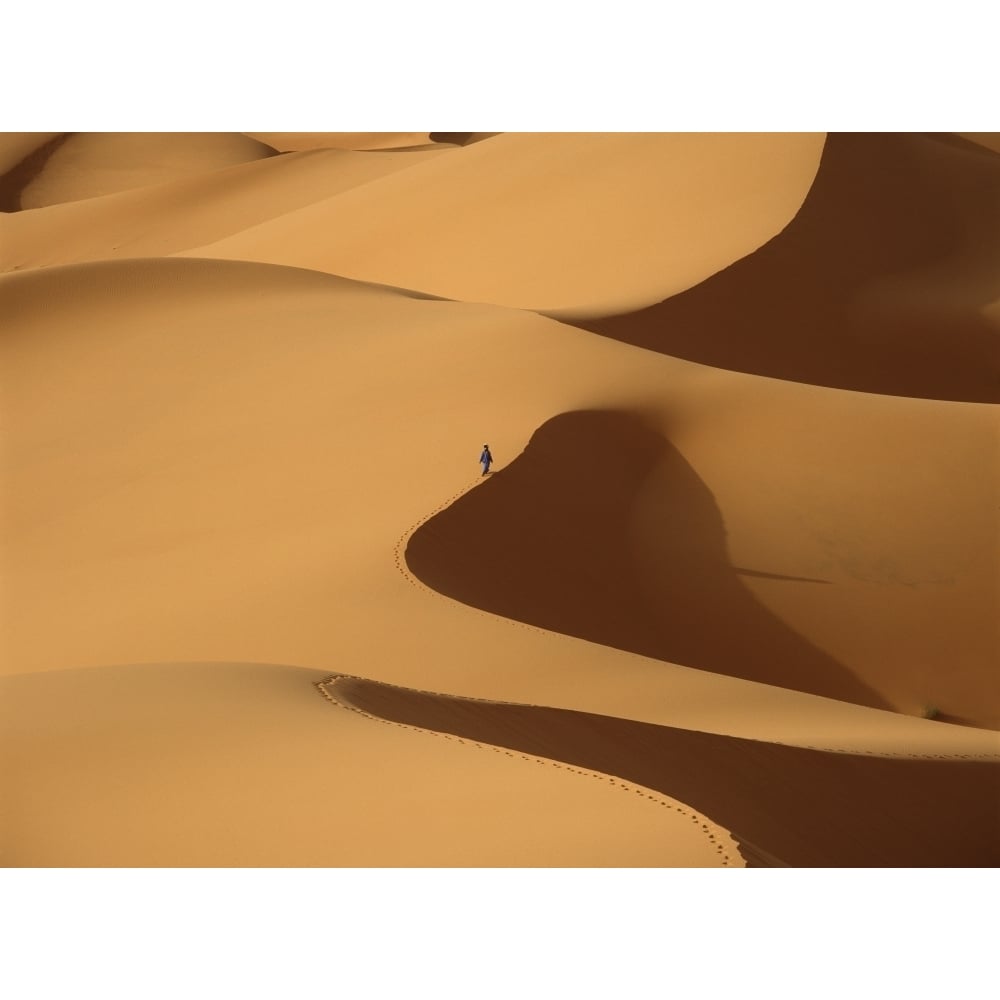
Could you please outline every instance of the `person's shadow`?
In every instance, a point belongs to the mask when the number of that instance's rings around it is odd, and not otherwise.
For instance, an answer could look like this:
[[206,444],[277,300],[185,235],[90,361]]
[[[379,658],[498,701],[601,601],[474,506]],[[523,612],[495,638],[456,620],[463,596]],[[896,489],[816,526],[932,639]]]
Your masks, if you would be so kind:
[[[409,570],[426,585],[460,602],[542,628],[670,662],[880,708],[889,707],[885,700],[844,666],[774,616],[741,581],[744,575],[782,576],[763,568],[735,568],[728,559],[725,526],[712,494],[679,452],[661,435],[630,414],[610,411],[577,411],[559,415],[538,428],[520,457],[417,528],[404,551]],[[789,586],[814,587],[827,582],[784,576]]]

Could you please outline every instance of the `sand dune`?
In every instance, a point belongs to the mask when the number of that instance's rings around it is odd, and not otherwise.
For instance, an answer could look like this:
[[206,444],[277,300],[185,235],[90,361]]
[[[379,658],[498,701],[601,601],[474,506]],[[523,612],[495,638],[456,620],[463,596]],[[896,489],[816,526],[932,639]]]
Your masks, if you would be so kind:
[[[21,185],[16,195],[19,208],[29,209],[92,197],[157,183],[209,169],[215,169],[275,155],[275,150],[259,141],[233,133],[64,133],[46,144],[44,157],[33,157],[31,176],[20,177]],[[7,202],[12,200],[15,192],[7,192]]]
[[[852,672],[784,624],[746,588],[727,556],[725,527],[711,493],[679,452],[663,437],[629,414],[580,410],[553,418],[535,432],[524,453],[497,476],[422,526],[410,539],[405,556],[412,571],[433,589],[501,615],[644,655],[882,708],[889,704]],[[644,500],[661,512],[649,533],[638,536],[633,511],[655,467],[661,492]],[[490,525],[490,558],[484,561],[475,541],[485,525]],[[641,550],[655,547],[656,576],[650,576]],[[785,576],[787,582],[830,586],[831,580]]]
[[418,289],[444,297],[576,315],[601,315],[645,305],[690,286],[760,246],[788,223],[802,202],[815,173],[823,141],[820,135],[582,135],[505,134],[469,146],[400,174],[188,253],[192,256],[255,260],[312,268],[364,280]]
[[0,854],[3,865],[256,867],[261,866],[647,866],[657,864],[667,841],[678,863],[699,867],[741,864],[733,843],[720,827],[661,795],[519,754],[507,753],[372,720],[333,707],[317,695],[315,672],[257,664],[145,664],[5,678],[1,683],[5,818]]
[[954,144],[926,136],[862,134],[830,136],[812,189],[792,223],[764,247],[693,288],[641,311],[587,322],[584,328],[642,347],[720,367],[816,384],[898,395],[991,402],[1000,401],[1000,276],[1000,155],[965,143]]
[[443,147],[430,153],[362,153],[339,150],[313,151],[266,158],[203,172],[160,184],[0,217],[0,271],[93,260],[166,255],[229,235],[415,164],[447,150]]
[[0,212],[17,211],[20,207],[21,190],[28,184],[47,157],[51,148],[62,139],[63,133],[0,133]]
[[[248,263],[167,259],[100,263],[13,274],[4,279],[9,322],[3,353],[10,470],[8,578],[16,581],[8,630],[14,669],[54,669],[92,649],[87,665],[153,660],[156,648],[176,659],[261,659],[321,667],[328,663],[330,610],[337,606],[369,642],[358,608],[378,616],[387,563],[377,561],[413,523],[467,483],[472,426],[505,458],[496,476],[416,533],[408,557],[423,575],[419,545],[429,535],[441,573],[429,582],[455,598],[575,635],[690,666],[918,714],[930,706],[954,718],[996,725],[996,549],[981,545],[996,529],[995,414],[988,408],[866,396],[778,383],[658,358],[527,313],[426,300],[313,272]],[[643,414],[652,448],[636,449],[635,420],[558,416],[593,408]],[[40,640],[54,588],[65,599],[61,630]],[[268,601],[276,619],[240,625],[248,599]],[[159,623],[176,587],[190,591],[165,633]],[[479,598],[484,584],[491,594],[532,595],[518,607]],[[547,612],[562,586],[572,620]],[[208,626],[207,607],[230,618],[231,627]],[[74,414],[74,433],[66,431],[62,410]],[[891,481],[873,474],[895,461]],[[372,581],[367,595],[353,573]]]
[[427,145],[432,142],[429,133],[413,132],[380,133],[376,132],[253,132],[243,134],[282,152],[321,149],[368,150],[396,149]]
[[[374,136],[370,153],[333,146],[330,133],[215,142],[87,138],[46,151],[47,136],[9,138],[14,193],[27,192],[25,161],[61,202],[0,215],[0,393],[3,409],[1,797],[14,805],[2,855],[12,865],[742,865],[987,865],[996,863],[1000,569],[1000,427],[986,387],[992,288],[994,154],[961,138],[833,135],[813,136],[562,136],[417,133]],[[702,345],[693,361],[621,332],[647,311],[679,310],[667,333]],[[930,301],[941,322],[908,349]],[[587,316],[632,310],[596,335]],[[487,440],[497,463],[484,479],[475,460]]]
[[1000,760],[972,761],[969,754],[940,755],[926,760],[867,756],[785,746],[558,709],[444,697],[375,683],[358,678],[342,678],[335,681],[338,695],[350,704],[382,718],[517,750],[623,777],[690,803],[731,830],[745,859],[752,865],[882,867],[935,866],[995,866],[1000,860]]

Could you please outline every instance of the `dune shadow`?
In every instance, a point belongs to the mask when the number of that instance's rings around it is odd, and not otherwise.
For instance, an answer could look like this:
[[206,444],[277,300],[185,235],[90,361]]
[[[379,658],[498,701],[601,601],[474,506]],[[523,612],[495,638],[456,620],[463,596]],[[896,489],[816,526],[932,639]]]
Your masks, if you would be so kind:
[[841,867],[972,867],[1000,865],[1000,765],[985,761],[891,759],[798,748],[563,709],[481,701],[419,692],[356,678],[337,678],[335,691],[345,702],[379,718],[466,738],[614,775],[680,800],[732,832],[750,866]]
[[40,173],[52,155],[74,134],[64,133],[54,137],[21,160],[0,177],[0,212],[12,213],[22,210],[21,200],[23,192]]
[[1000,402],[1000,330],[979,312],[982,305],[1000,298],[1000,155],[966,142],[954,143],[918,134],[829,134],[813,186],[792,223],[763,247],[694,287],[641,311],[593,320],[566,320],[576,326],[632,345],[716,367],[811,384],[887,394],[963,401]]
[[[577,411],[559,415],[539,427],[520,456],[415,530],[406,548],[404,559],[415,576],[433,589],[463,603],[542,628],[665,661],[880,708],[889,705],[851,671],[787,626],[755,598],[727,557],[725,524],[712,494],[679,452],[661,435],[630,414],[607,411]],[[789,586],[814,586],[814,582],[789,581]]]
[[490,132],[432,132],[428,134],[432,143],[442,143],[465,146],[491,138],[502,133]]

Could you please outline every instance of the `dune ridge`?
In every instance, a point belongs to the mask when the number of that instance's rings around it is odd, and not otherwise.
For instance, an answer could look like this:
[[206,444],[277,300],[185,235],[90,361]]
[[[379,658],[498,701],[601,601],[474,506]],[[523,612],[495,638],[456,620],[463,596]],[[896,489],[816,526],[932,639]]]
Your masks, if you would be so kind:
[[[989,349],[1000,321],[1000,176],[994,151],[957,136],[352,133],[125,136],[36,134],[0,137],[9,211],[0,215],[0,394],[3,413],[0,590],[0,798],[8,805],[0,858],[18,866],[282,865],[995,866],[1000,835],[1000,631],[1000,439]],[[487,440],[495,467],[484,478],[476,461]]]
[[341,150],[309,150],[225,166],[158,183],[0,217],[0,271],[120,258],[161,257],[229,236],[391,173],[414,165],[445,150],[428,153],[376,153]]
[[[564,317],[605,315],[648,304],[697,282],[759,246],[790,222],[809,189],[823,145],[823,135],[505,134],[452,150],[407,172],[208,245],[185,251],[188,255],[283,263],[430,292],[446,298],[530,309]],[[483,253],[468,253],[469,247],[484,247]]]
[[272,147],[236,133],[66,133],[46,146],[44,157],[31,157],[31,168],[20,191],[19,201],[21,209],[30,209],[107,194],[209,169],[277,155]]
[[819,385],[903,396],[997,403],[1000,399],[1000,314],[996,313],[1000,297],[1000,154],[966,144],[955,146],[930,136],[863,134],[834,134],[827,139],[813,185],[792,222],[764,246],[691,288],[639,311],[576,322],[582,328],[648,349],[724,368]]
[[41,171],[49,158],[70,136],[66,133],[41,133],[19,137],[17,141],[7,140],[0,149],[2,174],[0,178],[0,212],[7,213],[17,212],[23,207],[22,198],[24,190]]
[[[673,810],[696,825],[698,836],[705,838],[720,857],[721,867],[739,866],[735,851],[726,850],[732,843],[729,833],[712,822],[705,822],[706,817],[686,808],[675,800],[653,793],[649,789],[624,781],[618,781],[605,773],[564,765],[551,758],[523,753],[519,755],[522,760],[549,766],[574,774],[604,781],[622,792],[637,794],[661,806]],[[357,713],[368,719],[408,729],[416,729],[437,734],[448,740],[454,740],[463,745],[471,744],[513,758],[513,753],[497,743],[459,736],[430,726],[410,724],[384,715],[374,714],[348,698],[339,697],[343,683],[362,679],[335,674],[314,683],[318,691],[326,700],[339,708]]]
[[342,867],[656,865],[667,849],[681,866],[721,867],[727,836],[710,823],[707,830],[644,795],[620,796],[610,784],[503,753],[485,753],[470,741],[444,740],[412,727],[388,726],[351,710],[333,714],[313,686],[324,674],[285,665],[254,663],[149,663],[0,677],[0,778],[7,814],[0,830],[0,864],[12,866]]
[[[879,708],[891,708],[891,702],[872,685],[878,666],[844,664],[796,631],[757,599],[745,581],[764,575],[735,565],[727,551],[726,530],[720,507],[693,468],[657,428],[627,412],[579,411],[559,415],[538,428],[521,454],[476,489],[455,496],[415,526],[396,565],[435,591],[501,616],[647,656]],[[988,659],[965,681],[975,685],[974,700],[962,697],[963,711],[945,716],[946,720],[993,727],[998,705]],[[789,576],[782,578],[805,589],[832,585],[833,579]],[[483,560],[476,539],[488,530],[492,555]],[[645,508],[659,512],[655,527],[641,516]],[[984,642],[990,643],[990,625],[986,620]]]
[[[830,748],[801,748],[706,734],[563,710],[418,692],[343,674],[316,683],[327,691],[331,700],[396,724],[418,727],[593,769],[678,798],[728,830],[750,866],[847,866],[852,867],[991,866],[1000,861],[1000,806],[995,795],[1000,776],[1000,755],[978,761],[968,754],[864,757]],[[795,811],[795,824],[785,822],[790,811]]]

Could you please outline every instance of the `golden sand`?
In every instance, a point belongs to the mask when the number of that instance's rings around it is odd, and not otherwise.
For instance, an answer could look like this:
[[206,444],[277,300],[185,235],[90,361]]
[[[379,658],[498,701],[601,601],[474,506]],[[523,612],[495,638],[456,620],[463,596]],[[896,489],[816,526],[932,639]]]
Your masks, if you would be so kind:
[[[1000,155],[978,136],[209,133],[0,136],[0,358],[4,476],[0,798],[6,803],[0,858],[7,866],[994,866],[1000,859],[1000,565],[1000,430],[997,417],[998,236],[991,210],[1000,180]],[[487,441],[497,462],[485,478],[476,461]]]

